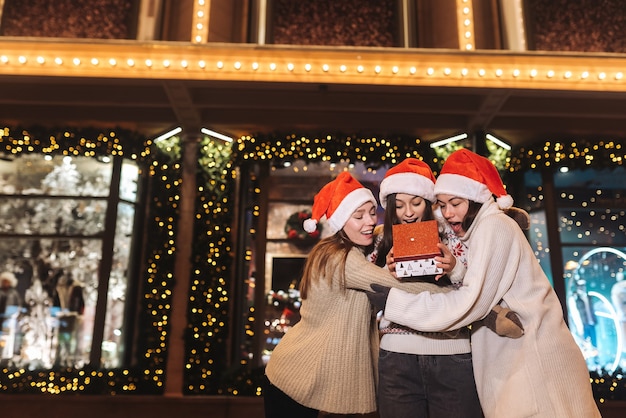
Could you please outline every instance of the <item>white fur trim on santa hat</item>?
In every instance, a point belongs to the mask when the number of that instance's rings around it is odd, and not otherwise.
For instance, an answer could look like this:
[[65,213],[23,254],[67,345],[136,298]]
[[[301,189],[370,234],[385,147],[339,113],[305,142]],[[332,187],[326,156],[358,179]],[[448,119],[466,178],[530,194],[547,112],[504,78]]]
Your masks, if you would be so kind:
[[[480,203],[484,203],[492,198],[493,194],[485,184],[462,175],[445,173],[438,176],[434,190],[435,195],[446,194],[468,199]],[[496,198],[498,206],[502,209],[507,209],[513,206],[513,199],[509,194]]]
[[380,184],[380,190],[379,195],[380,203],[383,208],[386,208],[387,198],[390,194],[399,193],[403,193],[421,197],[432,203],[435,201],[434,184],[430,179],[420,174],[404,172],[391,175],[384,178]]
[[334,234],[343,228],[345,224],[352,215],[360,206],[369,201],[371,201],[376,207],[376,201],[371,191],[365,187],[361,187],[353,190],[344,197],[341,202],[327,221],[331,234]]
[[484,203],[492,197],[492,193],[485,184],[462,175],[456,174],[440,174],[437,179],[435,184],[434,191],[435,195],[446,194],[468,199],[480,203]]

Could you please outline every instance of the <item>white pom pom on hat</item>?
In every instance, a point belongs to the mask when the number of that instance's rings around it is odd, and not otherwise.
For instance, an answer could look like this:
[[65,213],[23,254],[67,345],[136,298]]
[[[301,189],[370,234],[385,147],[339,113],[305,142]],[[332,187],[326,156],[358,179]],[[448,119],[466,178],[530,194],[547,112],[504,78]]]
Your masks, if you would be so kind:
[[328,183],[315,195],[311,218],[307,219],[303,222],[303,229],[309,233],[315,232],[319,220],[325,217],[330,231],[332,235],[341,230],[352,214],[357,209],[366,202],[370,201],[376,206],[376,201],[371,191],[365,187],[348,172],[344,171],[339,174],[335,179]]
[[386,209],[387,199],[388,196],[395,193],[403,193],[421,197],[432,203],[435,201],[434,187],[435,183],[435,178],[429,166],[421,160],[414,158],[408,158],[397,165],[388,170],[380,184],[379,200],[382,207]]
[[502,209],[507,209],[513,206],[513,199],[506,191],[496,167],[486,158],[466,149],[461,149],[452,153],[446,160],[436,181],[434,189],[435,195],[448,194],[468,199],[483,204],[495,195],[498,206]]

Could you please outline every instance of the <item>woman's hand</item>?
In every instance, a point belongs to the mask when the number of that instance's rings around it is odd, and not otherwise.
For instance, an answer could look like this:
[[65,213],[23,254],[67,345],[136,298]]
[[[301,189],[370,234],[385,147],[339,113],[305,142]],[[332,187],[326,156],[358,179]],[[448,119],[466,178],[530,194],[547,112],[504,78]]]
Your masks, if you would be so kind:
[[394,260],[393,253],[393,246],[388,253],[386,257],[386,266],[388,270],[393,276],[397,278],[396,273],[396,264]]
[[454,268],[456,264],[456,258],[452,254],[447,245],[441,243],[436,244],[440,250],[442,254],[441,256],[436,256],[435,260],[437,263],[437,267],[443,269],[443,274],[437,275],[434,280],[438,280],[445,275],[451,273]]

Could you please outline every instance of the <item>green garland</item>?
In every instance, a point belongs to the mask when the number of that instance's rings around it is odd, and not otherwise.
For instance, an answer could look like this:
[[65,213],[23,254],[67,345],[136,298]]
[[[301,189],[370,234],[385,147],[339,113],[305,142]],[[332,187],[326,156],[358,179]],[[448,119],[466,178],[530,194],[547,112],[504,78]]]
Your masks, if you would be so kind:
[[318,221],[315,232],[309,233],[303,229],[303,221],[312,217],[311,210],[301,210],[303,211],[298,211],[289,216],[285,224],[284,230],[288,240],[298,246],[310,246],[318,241],[322,233],[323,227]]

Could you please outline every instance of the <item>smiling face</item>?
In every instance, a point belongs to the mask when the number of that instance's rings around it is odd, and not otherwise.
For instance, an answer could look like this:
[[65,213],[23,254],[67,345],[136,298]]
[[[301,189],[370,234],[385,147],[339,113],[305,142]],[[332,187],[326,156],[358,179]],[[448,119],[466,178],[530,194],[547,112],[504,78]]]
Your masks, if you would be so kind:
[[363,246],[367,246],[373,244],[373,231],[377,221],[376,206],[371,202],[366,202],[354,211],[344,226],[343,230],[349,239],[356,245]]
[[398,222],[403,223],[411,223],[423,221],[428,203],[423,197],[402,193],[397,193],[395,199],[395,211]]
[[451,227],[455,234],[460,237],[464,236],[466,231],[463,230],[462,223],[468,213],[469,205],[469,200],[451,195],[443,194],[437,194],[437,203],[441,209],[442,214]]

